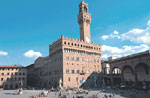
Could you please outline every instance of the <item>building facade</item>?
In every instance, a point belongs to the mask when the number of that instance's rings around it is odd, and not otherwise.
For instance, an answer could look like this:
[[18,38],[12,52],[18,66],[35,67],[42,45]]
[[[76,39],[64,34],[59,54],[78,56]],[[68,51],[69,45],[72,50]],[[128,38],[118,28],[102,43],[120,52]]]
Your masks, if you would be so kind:
[[27,71],[27,86],[30,87],[34,87],[36,85],[34,85],[36,81],[34,71],[35,71],[34,68],[34,64],[32,64],[26,67]]
[[9,66],[0,66],[0,87],[4,89],[13,89],[22,88],[20,87],[25,88],[27,85],[27,72],[26,68],[22,67],[23,66],[8,65]]
[[49,88],[53,87],[57,87],[60,85],[60,81],[62,81],[61,85],[65,88],[73,88],[84,87],[86,84],[86,87],[98,87],[98,83],[100,80],[99,73],[101,73],[101,46],[100,44],[93,43],[91,42],[90,29],[91,19],[91,15],[88,11],[88,4],[83,1],[79,4],[79,9],[78,22],[80,26],[80,39],[70,38],[69,36],[69,38],[62,36],[57,40],[51,44],[50,43],[49,51],[49,55],[48,57],[44,57],[44,61],[43,58],[39,58],[35,61],[34,66],[35,73],[38,78],[36,81],[38,82],[36,86],[45,87],[49,87]]
[[47,65],[43,67],[45,72],[47,72],[43,75],[46,76],[45,79],[48,82],[43,84],[47,85],[51,85],[55,87],[57,87],[59,83],[59,80],[62,79],[63,83],[63,87],[68,88],[66,87],[71,87],[72,88],[80,86],[87,80],[90,75],[94,72],[100,73],[101,71],[101,58],[100,60],[101,54],[101,46],[97,44],[84,42],[76,39],[76,40],[69,38],[64,38],[64,36],[62,36],[59,40],[51,45],[50,46],[50,55],[49,55],[51,59],[50,58],[49,63],[45,64]]

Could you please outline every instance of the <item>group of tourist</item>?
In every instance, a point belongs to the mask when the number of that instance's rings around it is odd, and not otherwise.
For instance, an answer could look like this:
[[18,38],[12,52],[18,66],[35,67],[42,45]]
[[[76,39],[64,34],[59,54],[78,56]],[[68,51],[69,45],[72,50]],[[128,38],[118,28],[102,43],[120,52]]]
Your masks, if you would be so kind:
[[20,87],[17,91],[19,95],[23,94],[23,89],[21,88]]
[[[58,90],[52,89],[51,92],[54,92],[54,96],[60,98],[67,98],[67,96],[73,96],[68,98],[87,98],[87,96],[91,96],[89,97],[92,98],[115,98],[117,93],[118,95],[123,96],[127,96],[131,98],[137,98],[136,95],[137,97],[140,93],[141,95],[141,90],[132,89],[132,90],[130,89],[126,90],[114,89],[110,87],[111,88],[104,88],[97,93],[95,94],[96,93],[91,93],[93,92],[89,89],[90,90],[76,89],[56,89]],[[50,92],[50,90],[45,90],[41,92],[38,97],[36,96],[31,96],[28,98],[33,98],[44,97],[48,97],[48,95]],[[18,93],[18,94],[22,94],[23,93],[21,88],[20,90],[19,88]],[[150,95],[150,90],[149,92],[145,92],[145,93],[149,93]],[[144,93],[144,91],[142,91],[143,95]]]

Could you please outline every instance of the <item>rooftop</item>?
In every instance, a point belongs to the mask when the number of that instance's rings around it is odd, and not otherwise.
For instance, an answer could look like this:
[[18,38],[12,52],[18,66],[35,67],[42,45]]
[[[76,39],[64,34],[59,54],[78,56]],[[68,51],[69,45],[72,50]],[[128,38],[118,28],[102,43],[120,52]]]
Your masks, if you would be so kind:
[[10,65],[0,65],[0,68],[23,68],[23,66]]
[[113,62],[123,60],[131,58],[138,57],[144,55],[150,55],[150,52],[148,51],[144,51],[146,52],[142,52],[134,54],[133,54],[119,58],[115,59],[110,62]]

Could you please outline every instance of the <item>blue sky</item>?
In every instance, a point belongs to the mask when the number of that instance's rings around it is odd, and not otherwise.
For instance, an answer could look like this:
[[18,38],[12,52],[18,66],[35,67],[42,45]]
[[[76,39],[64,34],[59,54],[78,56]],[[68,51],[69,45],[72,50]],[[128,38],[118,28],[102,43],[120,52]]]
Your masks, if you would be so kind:
[[[49,44],[58,39],[61,35],[68,36],[76,38],[79,38],[79,26],[77,22],[78,8],[79,2],[82,0],[0,0],[0,65],[7,65],[12,64],[23,65],[25,66],[33,63],[35,59],[39,56],[48,56],[49,52]],[[92,41],[98,43],[102,44],[103,48],[103,54],[102,59],[106,59],[108,57],[112,55],[117,56],[123,56],[134,53],[144,51],[149,49],[150,41],[149,42],[150,36],[150,0],[85,0],[89,5],[89,11],[92,15],[91,34]]]

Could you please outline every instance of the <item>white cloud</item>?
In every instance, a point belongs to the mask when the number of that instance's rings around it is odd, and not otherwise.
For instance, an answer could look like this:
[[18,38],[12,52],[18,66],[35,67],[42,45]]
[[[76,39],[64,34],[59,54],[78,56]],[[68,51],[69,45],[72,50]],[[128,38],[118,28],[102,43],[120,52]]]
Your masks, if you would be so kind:
[[34,50],[30,50],[24,53],[24,55],[25,57],[30,58],[37,58],[43,55],[39,52],[35,52]]
[[[147,27],[144,29],[135,28],[130,30],[127,32],[119,35],[118,31],[115,30],[114,33],[109,34],[109,35],[105,35],[100,38],[103,40],[107,40],[105,39],[112,38],[117,38],[123,40],[121,41],[128,40],[131,42],[139,44],[150,44],[150,19],[147,23]],[[107,36],[107,38],[105,37]]]
[[105,35],[104,34],[101,38],[103,39],[101,40],[105,40],[109,38],[109,36]]
[[150,19],[147,23],[148,26],[150,26]]
[[116,38],[120,39],[120,38],[119,34],[118,36],[119,32],[115,30],[114,32],[108,35],[104,35],[100,38],[103,40],[105,40],[111,38]]
[[121,35],[121,39],[124,40],[128,40],[135,43],[139,43],[150,44],[150,27],[145,28],[147,29],[136,29],[138,28],[134,29],[133,29],[129,31],[128,32]]
[[0,50],[0,55],[3,56],[7,56],[9,54],[7,52],[1,51]]
[[114,33],[115,34],[119,34],[119,32],[115,30]]
[[138,46],[124,46],[120,48],[116,47],[106,46],[108,45],[103,45],[102,48],[103,53],[102,54],[102,58],[107,59],[107,58],[112,56],[116,56],[120,57],[125,56],[132,54],[141,52],[145,51],[149,49],[149,46],[144,44],[142,44]]

